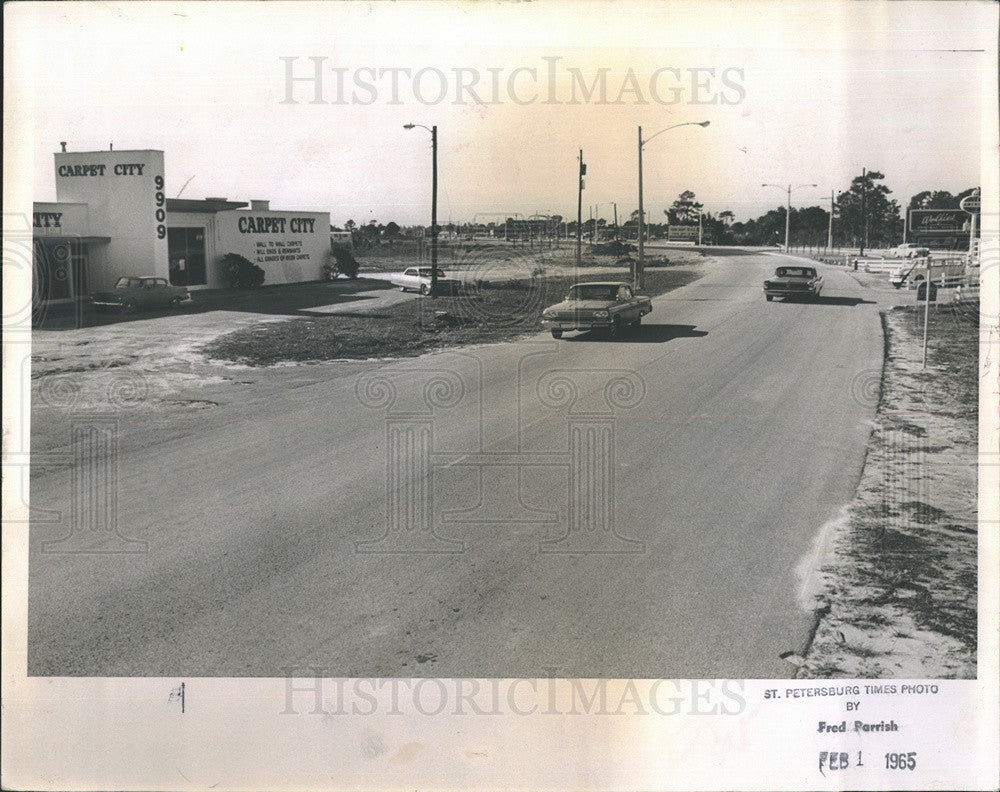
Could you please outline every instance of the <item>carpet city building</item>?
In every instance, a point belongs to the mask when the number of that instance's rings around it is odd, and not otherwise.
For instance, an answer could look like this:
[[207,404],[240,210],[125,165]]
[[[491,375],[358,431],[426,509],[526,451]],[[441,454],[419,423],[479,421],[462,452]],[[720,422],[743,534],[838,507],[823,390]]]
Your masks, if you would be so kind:
[[319,280],[330,257],[330,218],[327,212],[272,211],[267,201],[235,202],[224,198],[170,199],[164,195],[164,153],[159,150],[71,152],[63,151],[55,154],[56,202],[37,202],[33,206],[34,298],[36,302],[74,298],[112,287],[122,275],[154,275],[168,278],[172,284],[198,288],[224,287],[218,262],[226,254],[237,253],[265,270],[265,285]]

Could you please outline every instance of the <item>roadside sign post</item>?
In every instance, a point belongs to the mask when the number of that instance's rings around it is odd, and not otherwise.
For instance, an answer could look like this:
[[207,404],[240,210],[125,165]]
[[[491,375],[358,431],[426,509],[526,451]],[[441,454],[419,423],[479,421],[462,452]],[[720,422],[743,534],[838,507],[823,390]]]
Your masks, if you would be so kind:
[[927,355],[928,336],[929,306],[931,297],[932,285],[930,275],[930,268],[928,267],[927,276],[924,281],[925,293],[925,306],[923,330],[922,363],[922,368],[926,369]]

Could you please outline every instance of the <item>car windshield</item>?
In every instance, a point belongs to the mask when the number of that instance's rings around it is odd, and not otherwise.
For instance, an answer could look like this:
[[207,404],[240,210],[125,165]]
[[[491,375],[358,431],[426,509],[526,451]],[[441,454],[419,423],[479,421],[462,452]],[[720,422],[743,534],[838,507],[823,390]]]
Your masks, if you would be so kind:
[[134,288],[139,285],[139,281],[137,278],[121,277],[116,284],[116,288]]
[[[421,277],[431,277],[432,273],[432,269],[428,267],[424,268],[420,268],[418,271]],[[439,268],[435,271],[437,276],[439,278],[445,277],[445,272]]]
[[616,300],[619,287],[617,284],[583,284],[572,287],[568,296],[569,300]]
[[815,277],[815,270],[810,268],[798,267],[779,267],[776,271],[776,277]]

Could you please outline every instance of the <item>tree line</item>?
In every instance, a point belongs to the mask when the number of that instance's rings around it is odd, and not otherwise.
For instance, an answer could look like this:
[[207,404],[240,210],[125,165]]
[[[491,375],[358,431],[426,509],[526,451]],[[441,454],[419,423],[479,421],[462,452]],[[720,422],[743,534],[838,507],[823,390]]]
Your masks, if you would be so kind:
[[[853,179],[849,188],[836,195],[834,200],[833,243],[835,247],[864,247],[881,248],[895,246],[903,240],[904,222],[902,208],[884,181],[886,176],[878,171],[868,171]],[[704,242],[717,245],[774,245],[784,243],[786,206],[781,205],[753,219],[736,221],[733,211],[705,212],[694,192],[685,189],[665,212],[661,223],[648,216],[645,226],[647,237],[666,237],[670,225],[698,226],[700,220]],[[830,212],[829,206],[815,205],[801,208],[791,207],[789,241],[794,246],[827,246]],[[373,220],[361,225],[347,219],[342,229],[352,233],[355,244],[365,246],[424,236],[430,232],[427,226],[402,227],[393,221],[383,224]],[[638,234],[638,210],[634,210],[617,228],[603,218],[586,220],[581,225],[583,234],[603,238],[636,239]],[[960,200],[979,190],[971,187],[955,195],[943,190],[925,190],[912,196],[905,209],[929,209],[958,210]],[[473,223],[439,223],[439,234],[458,235],[486,234],[503,238],[507,224],[503,222]],[[562,236],[571,237],[576,235],[576,224],[557,215],[551,217]]]

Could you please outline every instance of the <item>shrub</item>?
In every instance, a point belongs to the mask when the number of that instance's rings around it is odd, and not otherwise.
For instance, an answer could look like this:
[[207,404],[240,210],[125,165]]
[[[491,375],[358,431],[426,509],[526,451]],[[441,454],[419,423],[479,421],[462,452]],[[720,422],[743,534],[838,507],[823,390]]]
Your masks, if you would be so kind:
[[220,264],[224,281],[232,288],[248,288],[259,287],[264,283],[265,277],[264,270],[239,254],[229,253],[222,257]]
[[618,240],[615,240],[610,242],[591,245],[590,250],[593,254],[602,255],[624,256],[636,250],[635,246]]
[[335,270],[351,279],[357,278],[359,268],[359,264],[354,257],[350,249],[342,246],[333,246],[331,250],[333,256],[335,260]]

